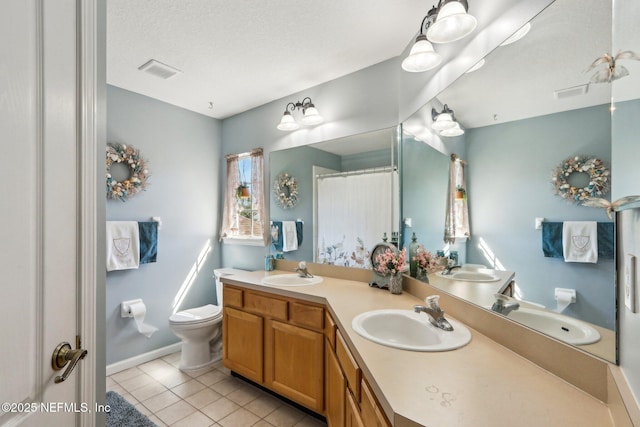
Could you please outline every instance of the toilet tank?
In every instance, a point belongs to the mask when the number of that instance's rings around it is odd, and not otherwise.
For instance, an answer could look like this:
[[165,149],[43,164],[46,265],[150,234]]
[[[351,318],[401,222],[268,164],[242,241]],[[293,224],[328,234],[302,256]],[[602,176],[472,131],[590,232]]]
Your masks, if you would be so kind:
[[216,297],[217,305],[221,306],[223,302],[223,298],[221,277],[226,276],[237,274],[246,273],[246,270],[237,269],[233,268],[220,268],[214,270],[214,274],[216,285]]

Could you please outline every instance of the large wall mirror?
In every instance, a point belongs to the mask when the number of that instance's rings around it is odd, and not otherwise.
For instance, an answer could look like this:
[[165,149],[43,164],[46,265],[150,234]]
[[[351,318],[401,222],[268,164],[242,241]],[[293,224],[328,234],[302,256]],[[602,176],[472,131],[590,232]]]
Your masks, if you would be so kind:
[[358,268],[370,268],[370,250],[386,235],[390,241],[399,230],[400,201],[398,163],[399,127],[394,127],[319,143],[272,152],[270,156],[270,176],[274,177],[286,173],[295,178],[298,184],[298,204],[292,208],[283,208],[277,204],[272,193],[270,212],[271,222],[296,221],[303,224],[297,229],[303,231],[300,245],[295,251],[283,252],[285,258]]
[[[437,96],[431,103],[437,107],[446,104],[455,112],[455,117],[465,130],[464,135],[454,138],[429,136],[423,132],[421,139],[432,144],[463,144],[458,153],[467,161],[467,184],[472,238],[466,243],[466,262],[515,272],[517,297],[555,312],[559,308],[555,296],[555,288],[576,289],[577,301],[562,310],[562,314],[587,322],[600,332],[601,341],[579,347],[609,361],[616,362],[615,328],[616,324],[615,267],[613,257],[601,257],[597,263],[567,263],[563,259],[544,257],[542,249],[542,231],[535,227],[536,217],[549,222],[582,221],[610,222],[603,210],[581,206],[556,196],[550,180],[553,171],[566,159],[578,156],[594,157],[602,160],[607,168],[611,168],[611,84],[590,82],[592,76],[606,66],[587,71],[592,61],[611,49],[611,5],[607,2],[591,0],[586,2],[556,1],[532,20],[528,34],[517,42],[499,47],[486,57],[482,68],[464,75]],[[408,120],[404,126],[420,136],[420,125],[428,127],[432,105],[428,105]]]

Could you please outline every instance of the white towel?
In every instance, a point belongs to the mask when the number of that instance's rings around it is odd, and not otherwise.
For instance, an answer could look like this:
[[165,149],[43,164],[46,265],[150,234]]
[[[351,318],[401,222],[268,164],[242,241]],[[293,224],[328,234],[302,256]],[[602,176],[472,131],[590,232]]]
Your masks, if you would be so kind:
[[295,221],[282,221],[283,243],[283,252],[293,251],[298,249],[296,225]]
[[597,232],[597,222],[593,221],[569,221],[563,223],[563,250],[565,262],[597,263],[598,257]]
[[140,255],[139,250],[139,230],[137,222],[127,221],[107,221],[106,226],[106,261],[107,271],[130,269],[137,269],[139,266]]

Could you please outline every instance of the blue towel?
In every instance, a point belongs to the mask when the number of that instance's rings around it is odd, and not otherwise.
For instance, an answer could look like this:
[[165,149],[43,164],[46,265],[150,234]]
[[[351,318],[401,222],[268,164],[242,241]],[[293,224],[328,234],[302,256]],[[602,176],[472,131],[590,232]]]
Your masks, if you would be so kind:
[[140,264],[143,264],[156,262],[157,258],[158,232],[158,223],[154,221],[149,222],[138,222],[140,246]]
[[[563,222],[542,222],[542,249],[545,257],[558,258],[564,258],[562,244]],[[597,222],[598,248],[598,258],[607,259],[614,259],[614,224],[611,222]]]
[[[272,243],[276,251],[282,251],[283,244],[282,221],[271,221],[271,231]],[[298,248],[302,244],[303,238],[303,222],[300,221],[296,221],[296,229]]]

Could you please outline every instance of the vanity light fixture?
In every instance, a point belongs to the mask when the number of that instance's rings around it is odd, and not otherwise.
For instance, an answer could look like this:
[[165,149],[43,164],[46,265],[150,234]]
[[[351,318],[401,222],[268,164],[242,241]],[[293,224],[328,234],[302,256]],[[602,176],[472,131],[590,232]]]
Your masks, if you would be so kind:
[[445,104],[442,111],[439,112],[432,108],[432,129],[438,132],[440,136],[449,137],[459,136],[465,133],[464,131],[460,126],[458,122],[456,121],[454,111],[452,110]]
[[447,137],[451,137],[460,136],[464,134],[464,131],[460,126],[458,122],[455,122],[453,127],[451,127],[440,132],[440,136]]
[[433,48],[432,43],[447,43],[459,40],[470,34],[475,28],[477,24],[476,18],[467,13],[468,7],[468,0],[439,0],[437,7],[433,6],[422,20],[417,38],[408,55],[402,62],[402,68],[409,72],[423,72],[434,68],[441,63],[442,57]]
[[315,107],[310,97],[305,97],[302,102],[298,101],[294,103],[292,101],[286,105],[284,113],[279,124],[277,125],[277,129],[284,131],[291,131],[299,129],[300,125],[295,120],[291,113],[296,110],[302,109],[303,116],[300,120],[303,125],[310,126],[316,125],[322,123],[324,120]]

